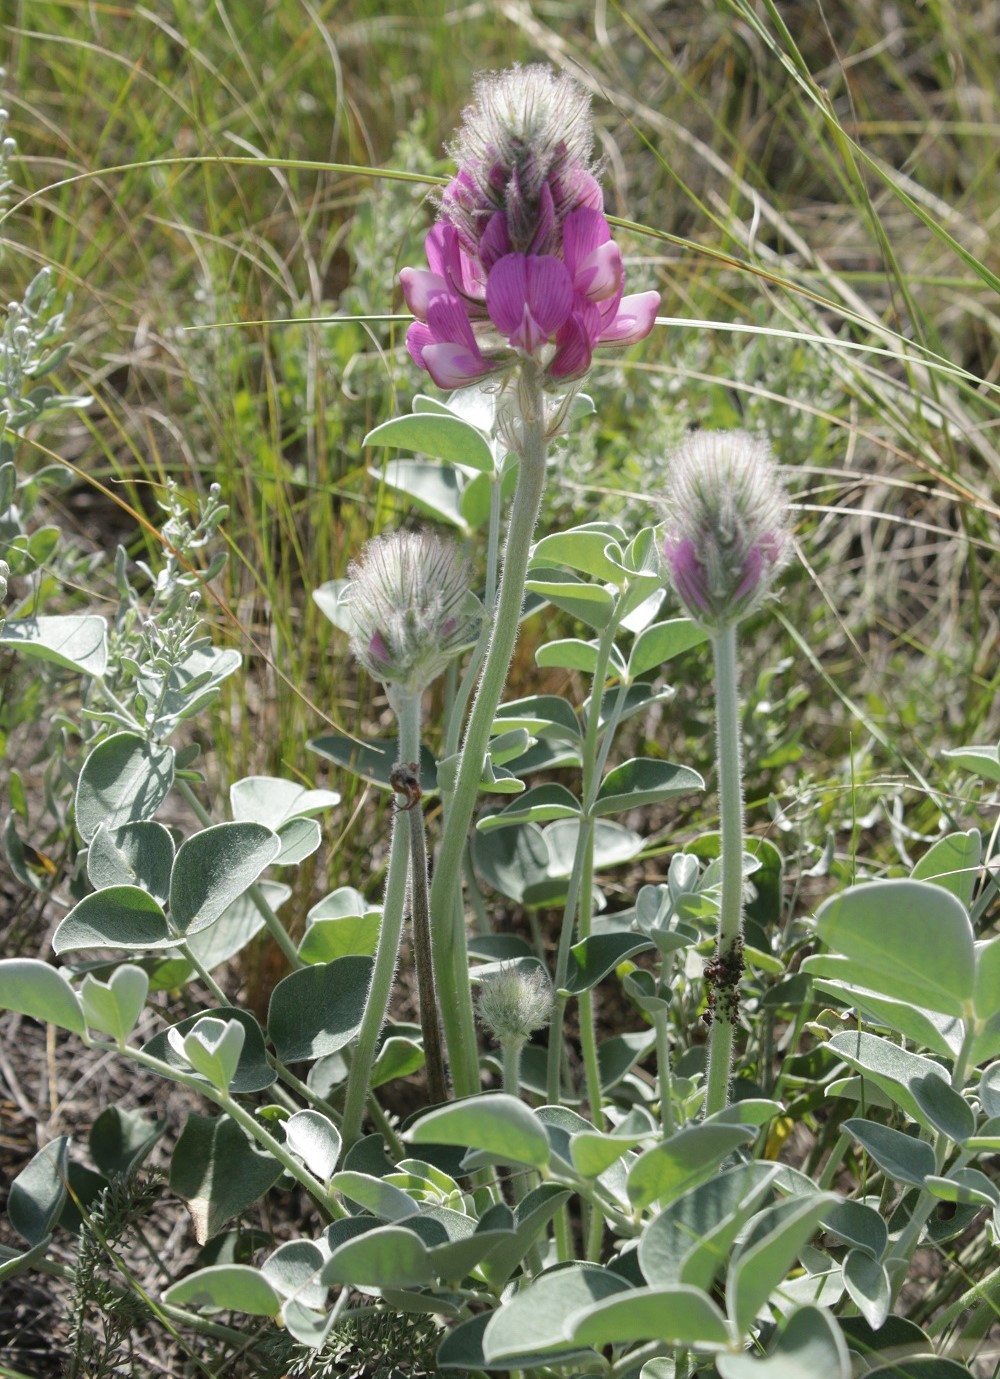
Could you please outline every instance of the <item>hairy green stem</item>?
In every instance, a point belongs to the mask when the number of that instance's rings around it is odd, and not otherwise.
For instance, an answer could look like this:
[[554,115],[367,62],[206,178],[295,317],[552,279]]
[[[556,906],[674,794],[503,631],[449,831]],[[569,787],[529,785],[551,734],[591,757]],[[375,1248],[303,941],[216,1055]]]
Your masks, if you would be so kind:
[[440,1104],[447,1099],[447,1078],[442,1045],[439,1014],[435,991],[431,942],[428,884],[428,865],[424,817],[418,798],[407,809],[410,831],[411,920],[416,981],[427,1078],[427,1095],[431,1104]]
[[1000,1300],[1000,1265],[971,1287],[927,1324],[926,1329],[931,1338],[942,1336],[955,1321],[968,1309],[975,1307],[989,1306],[993,1316]]
[[541,368],[532,360],[521,366],[521,437],[517,486],[512,504],[492,636],[466,732],[457,778],[446,818],[430,893],[434,968],[443,1019],[446,1045],[457,1097],[473,1095],[479,1088],[478,1050],[470,986],[461,884],[461,859],[474,809],[496,711],[505,685],[520,620],[528,559],[545,481],[546,441]]
[[515,1097],[520,1097],[520,1071],[524,1040],[515,1038],[506,1038],[501,1043],[502,1079],[503,1091]]
[[186,961],[190,963],[215,1000],[223,1007],[228,1007],[232,1004],[227,995],[216,982],[209,971],[198,959],[185,939],[179,938],[178,945]]
[[626,1352],[622,1357],[605,1371],[605,1379],[623,1379],[632,1372],[638,1372],[645,1363],[663,1355],[666,1348],[663,1342],[653,1341],[644,1344]]
[[387,1145],[390,1153],[398,1160],[406,1156],[406,1148],[387,1117],[376,1096],[374,1091],[369,1091],[367,1099],[368,1111],[377,1130],[381,1134]]
[[[909,1263],[919,1243],[924,1228],[931,1215],[940,1202],[923,1187],[919,1194],[910,1218],[895,1244],[891,1248],[890,1258],[887,1262],[896,1267],[889,1269],[892,1284],[892,1301],[895,1302],[906,1280]],[[936,1174],[941,1175],[949,1143],[948,1138],[939,1132],[934,1141],[936,1168]],[[951,1166],[952,1174],[956,1169],[966,1166],[973,1156],[969,1151],[959,1155]]]
[[[592,915],[593,885],[594,820],[592,811],[615,722],[607,724],[604,743],[600,748],[600,707],[618,623],[617,607],[600,637],[592,681],[592,690],[582,751],[582,808],[574,857],[563,915],[556,961],[555,986],[557,992],[565,987],[575,926],[578,938],[589,937]],[[585,1001],[580,1001],[580,1025],[588,1099],[597,1128],[602,1117],[600,1087],[592,1012],[584,1014]],[[564,1045],[563,1020],[566,998],[560,998],[560,1005],[550,1026],[547,1065],[547,1098],[554,1104],[560,1101],[561,1082],[560,1076]],[[615,704],[620,713],[621,694]]]
[[705,1115],[723,1110],[729,1102],[734,1035],[739,1016],[739,985],[743,971],[743,811],[737,671],[737,641],[735,624],[712,636],[715,671],[718,767],[721,833],[721,891],[718,936],[713,982],[714,1005],[709,1037],[708,1066]]
[[594,1015],[594,1000],[592,991],[585,991],[578,999],[578,1017],[581,1047],[584,1065],[584,1081],[591,1120],[598,1131],[606,1130],[606,1119],[603,1109],[603,1097],[598,1056]]
[[[918,1244],[924,1227],[939,1201],[924,1188],[920,1192],[909,1220],[892,1250],[892,1255],[898,1266],[893,1279],[893,1301],[897,1297],[906,1277],[906,1268]],[[952,1072],[951,1085],[960,1094],[964,1086],[968,1066],[977,1032],[977,1023],[973,1018],[964,1022],[963,1041]],[[942,1175],[952,1141],[940,1130],[934,1137],[935,1174]],[[962,1151],[951,1166],[951,1172],[966,1165],[973,1156],[971,1152]]]
[[444,742],[444,754],[446,758],[457,753],[466,709],[487,651],[496,595],[497,572],[499,560],[499,540],[502,503],[501,478],[498,472],[492,478],[490,489],[490,510],[488,528],[484,606],[486,617],[483,629],[477,641],[449,709]]
[[[381,923],[372,976],[357,1042],[353,1050],[344,1106],[342,1133],[345,1151],[359,1138],[376,1047],[387,1013],[398,957],[408,885],[409,829],[398,810],[394,816]],[[395,704],[398,722],[400,763],[419,760],[420,730],[420,696],[400,694]]]
[[854,1142],[852,1136],[842,1132],[837,1139],[821,1174],[818,1185],[821,1191],[831,1189],[841,1165],[846,1155]]
[[561,1069],[564,1047],[564,1013],[569,997],[557,995],[564,988],[567,977],[580,889],[580,880],[585,860],[592,848],[593,823],[581,817],[565,904],[556,961],[554,984],[557,996],[549,1031],[547,1063],[547,1098],[551,1105],[561,1102]]
[[[656,1039],[658,1092],[660,1104],[660,1117],[664,1138],[669,1138],[674,1132],[674,1117],[672,1099],[672,1080],[670,1056],[669,1008],[665,1000],[663,1005],[654,1010],[653,1019]],[[669,967],[666,976],[669,983]],[[661,975],[661,985],[665,984]]]
[[598,1204],[591,1204],[587,1213],[586,1260],[599,1264],[602,1260],[605,1222],[604,1213]]

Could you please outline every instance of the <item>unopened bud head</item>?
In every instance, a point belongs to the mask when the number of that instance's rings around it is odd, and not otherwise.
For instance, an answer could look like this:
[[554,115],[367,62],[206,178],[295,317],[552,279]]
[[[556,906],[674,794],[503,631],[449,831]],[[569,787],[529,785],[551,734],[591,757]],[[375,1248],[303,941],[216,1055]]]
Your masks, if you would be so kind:
[[716,631],[740,621],[756,608],[768,594],[779,571],[789,558],[791,545],[788,504],[768,442],[743,431],[697,432],[678,449],[671,462],[666,502],[667,514],[664,553],[670,579],[690,618],[708,630]]
[[550,1019],[552,1007],[552,989],[546,974],[538,967],[523,968],[512,965],[505,965],[482,981],[478,1001],[480,1020],[493,1035],[499,1044],[522,1043],[536,1030],[546,1025]]
[[540,64],[478,75],[474,89],[474,103],[463,112],[463,123],[451,150],[461,171],[444,193],[443,204],[468,247],[478,247],[496,212],[505,216],[510,249],[523,253],[550,253],[556,241],[556,224],[578,205],[601,206],[601,192],[590,170],[593,135],[589,94],[568,75],[556,76],[548,66]]
[[368,542],[359,561],[349,565],[349,606],[354,625],[351,647],[362,667],[385,684],[410,693],[420,693],[443,672],[454,655],[477,635],[482,612],[470,590],[468,570],[456,545],[426,533],[397,532]]

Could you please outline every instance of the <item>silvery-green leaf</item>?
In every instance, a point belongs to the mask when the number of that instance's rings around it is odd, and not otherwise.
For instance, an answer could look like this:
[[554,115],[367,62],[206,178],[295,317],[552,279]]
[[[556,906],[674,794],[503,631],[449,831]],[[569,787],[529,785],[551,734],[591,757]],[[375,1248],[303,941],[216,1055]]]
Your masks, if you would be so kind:
[[0,630],[0,645],[14,648],[20,653],[92,676],[103,677],[107,664],[107,625],[103,618],[93,615],[43,616],[8,619]]
[[135,732],[119,732],[105,739],[89,753],[81,769],[76,792],[75,813],[77,827],[84,841],[89,844],[102,823],[110,832],[128,824],[152,818],[173,784],[174,754],[172,747],[150,742]]

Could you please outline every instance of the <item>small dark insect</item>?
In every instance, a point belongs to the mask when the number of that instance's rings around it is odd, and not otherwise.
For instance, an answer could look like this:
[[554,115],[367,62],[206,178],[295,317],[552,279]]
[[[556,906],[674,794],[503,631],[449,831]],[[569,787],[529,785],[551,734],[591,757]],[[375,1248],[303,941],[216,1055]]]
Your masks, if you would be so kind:
[[394,766],[390,776],[390,783],[394,791],[405,798],[406,803],[402,804],[396,801],[395,808],[401,812],[407,812],[415,808],[422,798],[418,763],[412,762],[407,764],[398,763]]

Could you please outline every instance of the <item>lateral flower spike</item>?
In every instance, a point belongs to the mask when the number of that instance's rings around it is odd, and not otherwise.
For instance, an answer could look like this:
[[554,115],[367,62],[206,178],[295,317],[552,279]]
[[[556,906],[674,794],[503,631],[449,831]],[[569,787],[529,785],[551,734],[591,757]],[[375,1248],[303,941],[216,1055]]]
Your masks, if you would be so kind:
[[482,610],[471,591],[468,571],[456,545],[427,533],[398,532],[375,538],[366,545],[359,560],[349,565],[349,606],[354,625],[350,648],[361,665],[385,685],[407,694],[420,694],[441,674],[460,649],[478,636]]
[[643,339],[652,328],[660,297],[656,291],[625,296],[621,251],[612,240],[592,157],[593,137],[589,96],[575,81],[541,64],[479,75],[461,128],[449,150],[459,168],[440,196],[438,221],[425,240],[428,268],[405,268],[399,276],[405,299],[416,320],[406,335],[410,356],[441,388],[458,389],[532,359],[542,365],[545,384],[556,389],[582,379],[589,370],[594,349],[601,344],[627,345]]
[[484,978],[478,1000],[479,1017],[483,1024],[502,1046],[510,1042],[523,1043],[536,1030],[546,1025],[551,1017],[553,998],[552,988],[546,975],[538,968],[523,970],[510,965],[503,965],[494,973]]
[[760,605],[770,591],[777,575],[790,558],[791,538],[788,501],[767,441],[743,431],[697,432],[678,448],[671,461],[666,498],[664,556],[670,580],[689,617],[708,631],[716,632],[739,622]]

